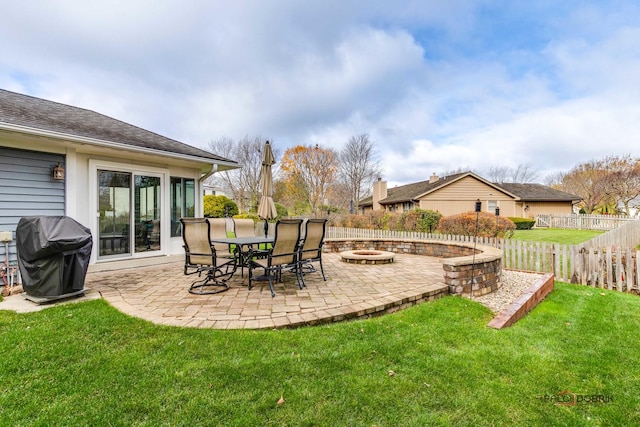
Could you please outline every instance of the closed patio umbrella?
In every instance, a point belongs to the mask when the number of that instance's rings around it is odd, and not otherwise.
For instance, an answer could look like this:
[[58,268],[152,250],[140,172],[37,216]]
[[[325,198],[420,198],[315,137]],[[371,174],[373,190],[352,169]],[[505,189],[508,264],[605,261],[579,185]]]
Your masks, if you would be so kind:
[[268,227],[267,221],[277,217],[277,213],[273,199],[273,190],[272,165],[276,162],[269,141],[267,141],[264,146],[261,173],[261,196],[258,208],[258,215],[260,218],[265,220],[265,236],[267,235]]

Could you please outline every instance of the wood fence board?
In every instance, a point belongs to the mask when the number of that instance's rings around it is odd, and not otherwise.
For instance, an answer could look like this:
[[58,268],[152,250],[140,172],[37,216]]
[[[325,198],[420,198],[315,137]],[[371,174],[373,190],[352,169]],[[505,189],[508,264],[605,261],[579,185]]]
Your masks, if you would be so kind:
[[[640,292],[640,260],[636,251],[637,242],[628,247],[619,243],[609,246],[597,244],[570,245],[553,243],[491,238],[479,238],[475,239],[471,236],[444,235],[415,232],[390,232],[382,230],[355,229],[335,227],[327,227],[327,238],[355,239],[362,238],[429,239],[482,244],[500,248],[503,253],[503,268],[509,269],[538,271],[542,273],[553,272],[556,280],[627,292]],[[627,226],[627,231],[632,232],[632,228]]]

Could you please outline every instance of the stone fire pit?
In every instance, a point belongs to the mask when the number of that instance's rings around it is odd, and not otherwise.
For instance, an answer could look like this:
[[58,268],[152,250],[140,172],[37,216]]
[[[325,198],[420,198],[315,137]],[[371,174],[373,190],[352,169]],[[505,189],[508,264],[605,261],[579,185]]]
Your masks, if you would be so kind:
[[394,262],[395,253],[386,251],[372,250],[361,249],[359,250],[355,250],[345,251],[340,253],[343,262],[358,264],[385,264]]

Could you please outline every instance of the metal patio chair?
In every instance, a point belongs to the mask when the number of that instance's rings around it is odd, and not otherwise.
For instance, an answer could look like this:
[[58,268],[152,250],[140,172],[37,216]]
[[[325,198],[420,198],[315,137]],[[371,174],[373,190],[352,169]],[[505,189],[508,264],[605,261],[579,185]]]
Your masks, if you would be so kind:
[[[254,219],[233,218],[234,233],[235,237],[256,237],[256,232],[255,224],[253,220]],[[244,278],[244,268],[248,263],[247,257],[250,250],[255,248],[249,247],[242,247],[238,248],[239,264],[241,268],[241,274]]]
[[[229,237],[227,229],[227,221],[223,218],[205,218],[210,225],[210,235],[209,233],[210,240],[214,240],[216,238],[225,238]],[[230,258],[235,256],[235,251],[232,251],[229,245],[224,243],[215,243],[214,241],[213,245],[218,255],[225,258]]]
[[207,277],[193,282],[189,289],[189,293],[202,295],[207,294],[214,294],[226,291],[229,287],[227,282],[236,270],[236,258],[228,251],[228,245],[222,245],[219,252],[211,241],[211,226],[207,218],[181,218],[182,231],[185,253],[184,275],[197,274],[199,278],[204,273]]
[[235,237],[253,237],[256,235],[255,228],[255,222],[251,219],[233,218],[234,232]]
[[326,279],[322,263],[322,249],[326,227],[327,219],[309,219],[305,221],[304,227],[305,229],[303,241],[299,249],[298,266],[303,285],[304,287],[304,275],[308,273],[317,272],[312,263],[318,262],[324,282]]
[[298,286],[301,290],[303,286],[300,276],[300,269],[296,267],[298,261],[301,226],[302,220],[296,219],[280,220],[276,223],[275,230],[275,236],[273,246],[267,251],[259,250],[260,257],[254,257],[255,251],[250,251],[248,259],[249,275],[249,283],[248,288],[251,289],[254,278],[254,269],[264,269],[264,279],[268,280],[272,297],[276,296],[273,286],[273,281],[282,281],[282,272],[286,269],[293,267],[292,270],[295,274]]

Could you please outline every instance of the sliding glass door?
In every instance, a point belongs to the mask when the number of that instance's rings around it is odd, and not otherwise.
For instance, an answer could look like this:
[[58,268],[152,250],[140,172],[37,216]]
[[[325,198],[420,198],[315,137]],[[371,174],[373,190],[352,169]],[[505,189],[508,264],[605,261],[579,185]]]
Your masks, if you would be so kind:
[[134,220],[136,236],[140,236],[136,241],[135,252],[153,251],[157,251],[161,249],[160,205],[160,177],[134,175]]
[[160,251],[162,242],[161,223],[161,180],[159,176],[151,176],[126,172],[103,170],[98,170],[99,226],[98,232],[99,242],[99,257],[124,256],[151,251]]

